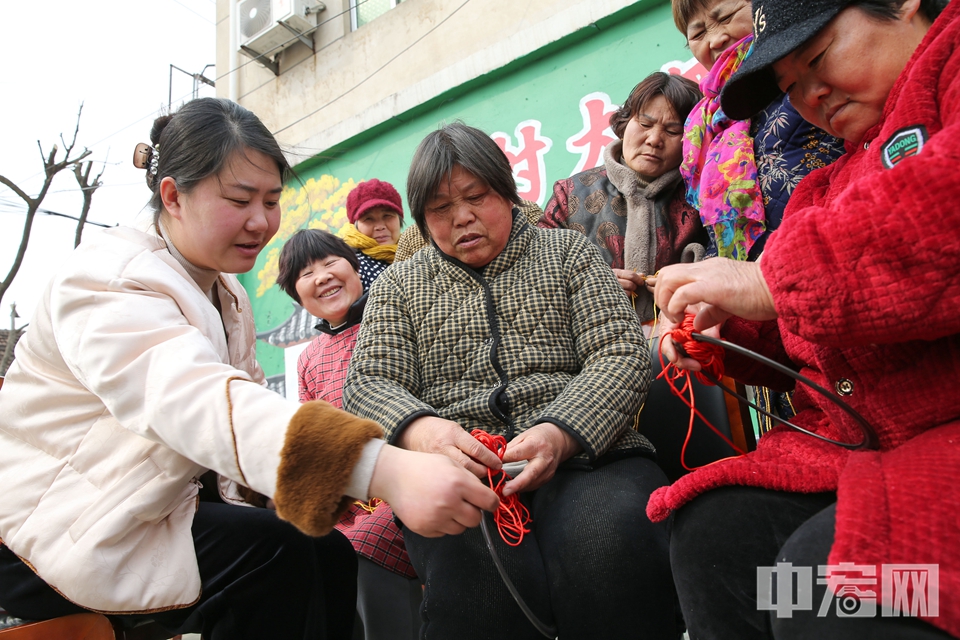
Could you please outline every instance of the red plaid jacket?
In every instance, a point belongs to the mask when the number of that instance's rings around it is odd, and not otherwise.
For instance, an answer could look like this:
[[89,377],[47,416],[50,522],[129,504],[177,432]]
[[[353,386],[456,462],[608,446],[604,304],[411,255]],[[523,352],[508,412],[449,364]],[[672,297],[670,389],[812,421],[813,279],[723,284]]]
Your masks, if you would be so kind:
[[358,554],[392,572],[410,579],[418,578],[404,545],[402,533],[396,525],[393,511],[387,503],[380,502],[373,513],[369,512],[357,503],[351,506],[334,527],[342,533],[350,540]]
[[301,403],[313,400],[324,400],[338,408],[342,408],[342,389],[348,370],[360,325],[356,324],[335,335],[324,333],[316,337],[301,354],[298,361],[299,399]]
[[[359,322],[335,334],[323,333],[313,340],[301,354],[298,362],[299,398],[302,403],[311,400],[323,400],[342,409],[342,390],[360,326]],[[336,528],[350,540],[358,554],[395,573],[412,579],[417,577],[404,546],[402,533],[395,523],[393,512],[389,505],[381,502],[371,514],[356,503],[342,516]]]

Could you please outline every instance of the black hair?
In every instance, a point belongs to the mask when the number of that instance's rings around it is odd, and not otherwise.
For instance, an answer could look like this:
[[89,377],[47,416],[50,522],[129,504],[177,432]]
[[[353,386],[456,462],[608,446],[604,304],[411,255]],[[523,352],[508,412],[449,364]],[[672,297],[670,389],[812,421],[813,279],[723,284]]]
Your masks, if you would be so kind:
[[688,24],[695,13],[705,10],[711,6],[711,0],[672,0],[672,12],[675,24],[680,32],[686,37]]
[[300,229],[284,244],[279,257],[279,268],[277,283],[283,291],[299,304],[301,300],[296,290],[296,283],[302,270],[314,262],[332,256],[342,257],[348,261],[355,271],[359,272],[360,268],[359,260],[354,250],[340,238],[328,232],[317,229]]
[[188,193],[201,181],[209,176],[218,174],[236,153],[244,154],[247,149],[265,154],[275,162],[283,181],[289,177],[290,167],[274,137],[254,113],[229,100],[220,98],[200,98],[184,104],[176,113],[159,117],[154,122],[150,135],[151,143],[158,149],[159,159],[156,176],[147,171],[147,183],[153,193],[149,205],[154,211],[154,222],[158,220],[163,208],[159,187],[161,181],[170,175],[175,181],[180,192]]
[[[866,13],[880,19],[895,20],[899,17],[903,5],[906,0],[854,0],[850,5],[857,7]],[[932,22],[936,19],[947,5],[947,0],[921,0],[919,11]]]
[[638,115],[643,106],[658,95],[662,95],[671,106],[681,123],[685,122],[690,112],[703,97],[696,83],[682,76],[659,72],[654,72],[635,86],[624,103],[610,118],[610,125],[615,135],[622,140],[626,126],[630,120]]
[[492,190],[511,203],[519,206],[520,200],[510,164],[506,156],[494,140],[481,130],[457,121],[443,126],[427,135],[417,148],[411,163],[407,181],[407,195],[412,217],[424,239],[429,238],[425,217],[426,203],[434,197],[442,181],[449,180],[454,168],[458,165],[487,184]]

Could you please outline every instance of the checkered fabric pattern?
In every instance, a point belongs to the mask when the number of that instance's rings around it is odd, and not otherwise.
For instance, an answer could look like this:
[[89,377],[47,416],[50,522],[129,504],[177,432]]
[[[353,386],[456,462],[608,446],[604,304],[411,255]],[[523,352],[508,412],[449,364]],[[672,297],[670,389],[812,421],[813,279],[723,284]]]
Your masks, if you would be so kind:
[[[342,409],[342,391],[360,326],[357,324],[336,335],[322,334],[313,340],[301,354],[298,362],[299,390],[300,401],[323,400]],[[409,578],[416,577],[403,543],[402,533],[394,522],[392,509],[386,503],[381,503],[372,514],[357,505],[350,506],[336,526],[352,543],[357,553],[393,572]]]
[[381,423],[390,442],[411,419],[421,415],[437,415],[457,422],[468,430],[477,428],[511,438],[541,421],[554,423],[569,432],[582,447],[581,462],[588,462],[613,449],[652,454],[650,442],[630,428],[650,382],[649,352],[639,322],[626,296],[595,247],[574,231],[535,229],[518,213],[505,250],[479,273],[443,255],[432,245],[386,271],[371,288],[352,364],[343,392],[346,410]]
[[298,361],[299,399],[301,403],[313,400],[323,400],[338,408],[342,408],[342,390],[360,326],[357,324],[336,335],[322,334],[316,337],[301,354]]
[[393,511],[387,503],[381,502],[372,513],[357,504],[352,505],[344,514],[335,528],[345,535],[352,543],[356,552],[387,570],[410,579],[418,578],[404,545],[402,533],[395,523]]

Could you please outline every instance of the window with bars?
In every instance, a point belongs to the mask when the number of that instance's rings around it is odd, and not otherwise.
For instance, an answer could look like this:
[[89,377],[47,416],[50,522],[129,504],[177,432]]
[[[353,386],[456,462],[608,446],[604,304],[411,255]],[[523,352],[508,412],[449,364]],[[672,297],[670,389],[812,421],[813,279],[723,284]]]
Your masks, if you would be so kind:
[[351,10],[351,28],[355,30],[397,6],[403,0],[350,0]]

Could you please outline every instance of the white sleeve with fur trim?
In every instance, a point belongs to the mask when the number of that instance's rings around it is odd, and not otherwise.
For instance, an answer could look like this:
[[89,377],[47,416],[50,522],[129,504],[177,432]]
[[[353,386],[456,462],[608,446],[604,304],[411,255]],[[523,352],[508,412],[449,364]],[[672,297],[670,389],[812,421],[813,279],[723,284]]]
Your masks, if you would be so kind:
[[359,460],[354,467],[344,494],[359,500],[365,501],[369,499],[369,488],[375,465],[385,441],[381,439],[371,439],[364,447]]

